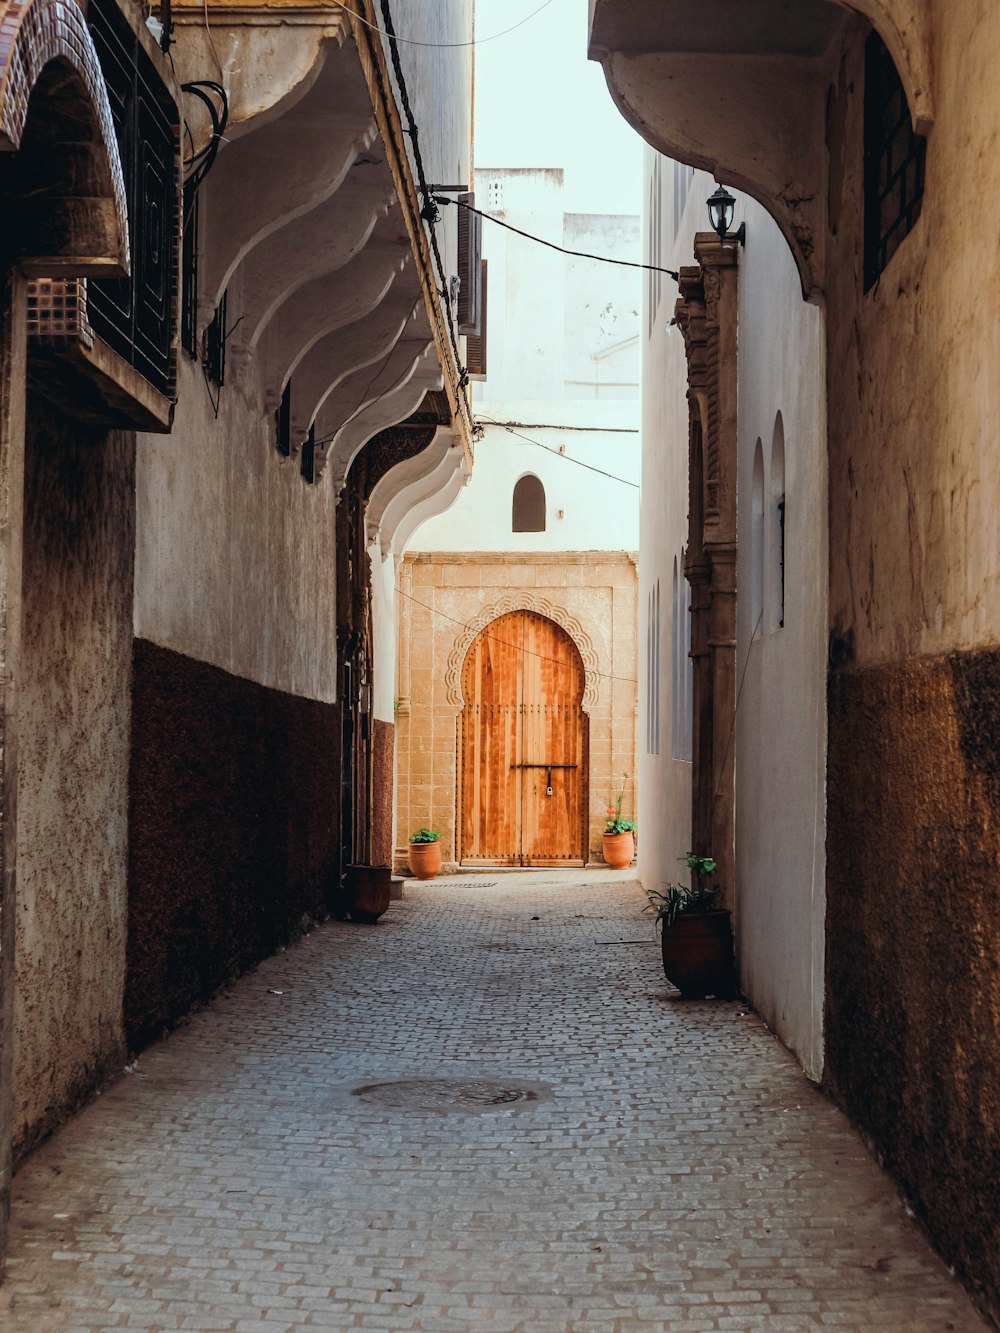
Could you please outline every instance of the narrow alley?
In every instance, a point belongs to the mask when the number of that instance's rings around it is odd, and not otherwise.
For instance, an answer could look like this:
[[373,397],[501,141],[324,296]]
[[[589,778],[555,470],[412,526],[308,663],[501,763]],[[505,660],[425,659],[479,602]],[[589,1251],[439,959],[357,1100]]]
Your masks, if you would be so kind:
[[849,1126],[754,1015],[738,1003],[678,1003],[669,997],[640,887],[627,875],[598,870],[466,875],[408,888],[376,928],[331,922],[259,966],[190,1023],[143,1054],[132,1071],[39,1149],[15,1178],[7,1283],[0,1292],[0,1324],[6,1333],[80,1333],[124,1329],[273,1333],[300,1328],[469,1333],[690,1333],[729,1329],[970,1330],[985,1327]]

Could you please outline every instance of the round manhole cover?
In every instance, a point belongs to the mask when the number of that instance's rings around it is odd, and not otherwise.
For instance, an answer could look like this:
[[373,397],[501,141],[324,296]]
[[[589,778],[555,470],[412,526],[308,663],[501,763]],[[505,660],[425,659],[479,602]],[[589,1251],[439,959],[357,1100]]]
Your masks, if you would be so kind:
[[522,1085],[514,1086],[482,1080],[414,1079],[364,1085],[353,1090],[353,1094],[364,1101],[407,1111],[458,1111],[475,1112],[504,1109],[539,1101],[549,1089]]

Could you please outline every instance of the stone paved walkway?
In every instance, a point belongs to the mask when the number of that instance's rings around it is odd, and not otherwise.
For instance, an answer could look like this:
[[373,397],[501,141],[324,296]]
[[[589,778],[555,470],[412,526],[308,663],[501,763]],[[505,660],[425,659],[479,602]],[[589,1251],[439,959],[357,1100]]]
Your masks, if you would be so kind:
[[[139,1066],[32,1158],[15,1180],[13,1250],[0,1308],[3,1333],[129,1329],[278,1333],[299,1329],[501,1333],[706,1333],[716,1330],[971,1330],[986,1327],[927,1246],[841,1116],[815,1091],[759,1021],[735,1003],[682,1003],[669,999],[640,893],[627,878],[583,872],[505,876],[484,874],[412,888],[377,927],[331,924],[267,963],[184,1029],[142,1056]],[[534,1097],[492,1105],[482,1099],[520,1092]]]

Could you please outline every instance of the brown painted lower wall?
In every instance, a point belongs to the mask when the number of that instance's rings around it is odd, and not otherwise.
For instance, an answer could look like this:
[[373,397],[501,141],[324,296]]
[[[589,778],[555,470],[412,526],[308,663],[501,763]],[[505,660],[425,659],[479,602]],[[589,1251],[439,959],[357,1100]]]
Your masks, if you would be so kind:
[[913,661],[900,666],[835,672],[830,679],[826,1053],[828,1086],[875,1145],[887,1168],[900,1182],[936,1245],[996,1316],[1000,1311],[1000,795],[1000,650]]
[[124,1026],[131,1050],[140,1048],[225,984],[326,915],[337,878],[340,723],[338,707],[268,689],[143,640],[134,642],[133,729],[129,834],[129,921]]

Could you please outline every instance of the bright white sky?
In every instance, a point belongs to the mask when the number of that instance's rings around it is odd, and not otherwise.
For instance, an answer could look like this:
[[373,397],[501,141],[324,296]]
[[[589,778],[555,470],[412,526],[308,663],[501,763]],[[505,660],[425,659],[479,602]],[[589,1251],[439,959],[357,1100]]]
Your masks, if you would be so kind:
[[[614,106],[600,66],[586,59],[588,0],[552,0],[548,6],[511,33],[475,47],[475,163],[477,167],[564,167],[566,174],[566,211],[638,214],[641,210],[641,140]],[[537,8],[541,0],[475,0],[476,39],[498,34]]]

